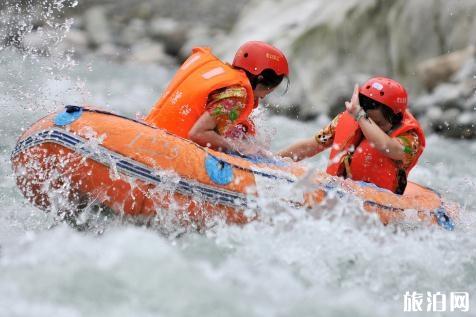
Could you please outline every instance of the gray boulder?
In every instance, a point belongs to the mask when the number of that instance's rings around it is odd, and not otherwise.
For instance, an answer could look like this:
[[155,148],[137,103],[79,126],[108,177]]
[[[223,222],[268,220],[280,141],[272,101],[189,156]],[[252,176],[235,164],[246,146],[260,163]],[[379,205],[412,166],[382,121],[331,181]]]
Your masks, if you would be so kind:
[[372,76],[366,74],[353,74],[348,76],[342,75],[334,78],[328,82],[324,82],[322,86],[323,94],[323,101],[328,109],[326,113],[329,117],[333,118],[339,113],[345,110],[345,102],[351,99],[354,87],[355,84],[364,82]]
[[476,91],[471,97],[466,100],[463,106],[463,109],[466,111],[472,112],[470,111],[476,112]]
[[474,126],[476,123],[476,111],[467,111],[465,112],[461,112],[456,121],[458,125],[467,126]]
[[84,24],[91,46],[95,48],[107,44],[112,43],[112,38],[111,31],[109,25],[105,7],[101,6],[93,6],[85,12],[84,17]]
[[130,56],[128,56],[128,60],[132,62],[141,63],[155,63],[165,65],[174,65],[174,59],[169,56],[165,53],[164,45],[160,43],[153,42],[145,40],[146,41],[141,41],[132,46]]
[[433,89],[435,87],[440,83],[448,81],[454,76],[454,80],[457,81],[467,78],[468,72],[472,71],[472,65],[466,66],[462,70],[462,66],[473,56],[475,51],[473,46],[468,47],[468,48],[433,58],[425,61],[417,65],[417,72],[422,81],[424,86],[429,90]]
[[118,38],[118,44],[125,46],[130,46],[146,38],[147,36],[147,26],[144,21],[140,19],[135,18],[130,20],[128,24],[122,29]]
[[426,117],[431,123],[436,124],[441,124],[443,121],[443,111],[438,107],[431,107],[427,109],[426,113]]
[[467,48],[474,41],[476,34],[476,20],[468,18],[476,15],[476,1],[470,0],[451,1],[431,0],[351,0],[317,1],[285,0],[274,2],[251,0],[243,12],[231,33],[224,41],[215,44],[223,50],[222,55],[228,57],[232,56],[238,45],[248,40],[260,39],[274,44],[285,52],[291,62],[291,82],[299,83],[292,87],[298,91],[288,96],[287,104],[300,104],[302,108],[314,108],[317,103],[325,106],[320,112],[328,112],[324,101],[327,95],[325,84],[343,76],[360,73],[393,77],[403,83],[413,97],[425,89],[416,75],[418,65],[422,62],[445,53]]
[[476,57],[472,56],[466,60],[460,68],[457,73],[456,73],[451,77],[451,81],[454,82],[459,82],[467,80],[475,80],[476,78]]
[[438,109],[441,113],[442,111],[438,106],[437,102],[434,96],[430,94],[426,94],[419,97],[413,102],[410,103],[410,109],[413,114],[418,117],[426,113],[432,109]]
[[[219,43],[225,39],[225,34],[222,30],[216,29],[212,29],[203,24],[196,26],[188,32],[185,43],[182,46],[179,52],[179,58],[183,60],[189,56],[193,47],[200,46],[208,46],[212,48],[214,53],[217,54],[219,46],[214,44]],[[230,62],[232,61],[232,57],[228,59],[224,59]]]
[[436,87],[432,95],[434,105],[441,107],[444,110],[450,109],[452,108],[463,109],[464,99],[465,95],[464,92],[464,88],[462,84],[445,83]]
[[443,122],[444,123],[448,125],[453,125],[457,123],[457,120],[458,118],[461,114],[461,110],[455,108],[451,108],[443,111],[441,119]]
[[187,29],[184,25],[173,19],[169,18],[156,18],[151,21],[149,25],[148,30],[149,34],[152,38],[164,43],[166,52],[172,55],[177,55],[187,39]]

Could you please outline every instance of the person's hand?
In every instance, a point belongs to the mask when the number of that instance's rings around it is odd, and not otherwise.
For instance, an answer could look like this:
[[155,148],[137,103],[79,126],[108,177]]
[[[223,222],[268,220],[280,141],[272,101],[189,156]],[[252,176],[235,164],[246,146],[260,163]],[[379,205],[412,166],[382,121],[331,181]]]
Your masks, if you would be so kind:
[[269,157],[273,157],[273,154],[265,149],[250,142],[248,142],[241,140],[235,140],[233,143],[236,151],[242,155],[247,156],[252,156]]
[[346,109],[351,115],[355,117],[362,109],[360,105],[359,98],[359,88],[357,84],[354,87],[354,89],[352,97],[350,102],[348,101],[345,102]]
[[251,156],[256,155],[256,150],[254,146],[245,140],[238,139],[234,139],[231,143],[234,151],[244,156]]
[[278,159],[284,162],[289,163],[295,163],[295,160],[291,159],[293,158],[287,157],[283,157],[276,154],[275,157],[276,155]]
[[256,154],[256,155],[267,158],[273,158],[275,157],[273,153],[272,152],[267,150],[263,148],[258,148]]

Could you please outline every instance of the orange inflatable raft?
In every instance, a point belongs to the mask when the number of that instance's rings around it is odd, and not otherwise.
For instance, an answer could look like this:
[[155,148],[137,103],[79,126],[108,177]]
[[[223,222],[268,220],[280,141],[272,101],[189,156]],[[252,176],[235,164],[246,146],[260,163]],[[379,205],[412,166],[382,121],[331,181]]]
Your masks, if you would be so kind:
[[66,106],[65,110],[48,115],[34,124],[20,137],[12,154],[12,163],[18,187],[24,196],[37,207],[47,210],[60,199],[67,200],[70,206],[83,206],[94,203],[107,207],[120,215],[155,217],[169,213],[180,223],[192,223],[201,226],[210,218],[223,217],[228,223],[243,224],[260,217],[259,212],[249,213],[251,203],[257,196],[266,194],[262,181],[292,183],[305,177],[311,181],[312,186],[299,197],[289,198],[290,203],[310,207],[319,206],[331,192],[334,198],[349,194],[361,199],[365,210],[377,213],[384,224],[406,220],[408,210],[412,212],[414,221],[438,224],[448,230],[453,230],[457,208],[444,203],[440,196],[431,189],[409,182],[404,195],[398,195],[370,184],[350,181],[332,177],[322,172],[310,172],[298,164],[263,158],[246,158],[217,152],[138,121],[104,111],[75,106]]

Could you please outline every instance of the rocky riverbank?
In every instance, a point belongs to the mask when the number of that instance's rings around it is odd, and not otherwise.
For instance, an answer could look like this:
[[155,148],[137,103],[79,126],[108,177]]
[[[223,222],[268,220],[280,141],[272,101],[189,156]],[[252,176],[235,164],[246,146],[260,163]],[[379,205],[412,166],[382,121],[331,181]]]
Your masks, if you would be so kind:
[[33,1],[23,0],[21,4],[9,0],[1,7],[0,20],[4,47],[11,46],[32,54],[44,56],[58,55],[74,59],[86,59],[92,55],[124,63],[148,63],[177,66],[189,53],[194,45],[209,45],[223,58],[230,60],[237,47],[246,40],[259,39],[273,43],[284,50],[290,58],[292,71],[290,92],[285,96],[269,100],[284,105],[275,111],[305,119],[324,113],[331,116],[343,108],[343,101],[349,97],[353,84],[376,74],[393,77],[403,82],[410,92],[412,110],[421,120],[427,128],[449,137],[462,138],[476,138],[476,94],[476,64],[474,44],[476,3],[470,0],[452,1],[433,0],[397,1],[383,0],[341,0],[332,2],[313,0],[300,1],[296,0],[269,1],[247,0],[189,0],[173,1],[169,0],[111,1],[74,0],[45,2],[40,6]]

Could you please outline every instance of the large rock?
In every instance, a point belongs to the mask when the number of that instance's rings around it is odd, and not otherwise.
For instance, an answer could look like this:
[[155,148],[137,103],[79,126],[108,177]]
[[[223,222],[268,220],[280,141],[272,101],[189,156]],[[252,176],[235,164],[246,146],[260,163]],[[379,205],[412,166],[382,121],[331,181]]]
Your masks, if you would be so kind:
[[[212,48],[215,54],[217,50],[217,46],[215,44],[225,40],[225,34],[222,30],[210,28],[203,24],[196,26],[187,33],[186,41],[182,46],[179,52],[179,58],[183,60],[188,57],[191,53],[193,47],[200,46],[208,46]],[[232,58],[227,61],[231,62]]]
[[472,138],[476,137],[475,131],[476,115],[476,97],[475,93],[476,85],[474,78],[454,83],[444,83],[437,86],[432,93],[419,97],[412,106],[412,111],[418,115],[424,115],[425,120],[433,130],[448,137],[457,138]]
[[455,109],[446,110],[447,114],[444,113],[441,121],[432,121],[431,126],[434,131],[444,135],[444,136],[452,138],[471,139],[476,137],[476,128],[475,123],[476,117],[476,113],[472,112],[456,113]]
[[471,80],[467,80],[459,83],[444,83],[437,86],[431,94],[424,95],[418,98],[411,106],[412,111],[417,115],[423,114],[429,111],[429,109],[438,108],[444,111],[450,109],[456,109],[459,111],[466,111],[471,109],[471,104],[475,99],[474,93],[476,85],[476,82]]
[[426,114],[426,118],[433,124],[438,125],[436,124],[441,124],[443,121],[443,112],[441,108],[435,107],[430,107],[429,109],[428,107]]
[[160,43],[156,43],[148,41],[141,41],[132,46],[130,57],[129,55],[129,60],[133,62],[144,63],[156,63],[164,65],[174,65],[174,60],[169,56],[165,53],[164,46]]
[[458,117],[457,118],[457,124],[465,126],[474,126],[476,123],[476,112],[474,111],[465,111],[467,112],[460,113]]
[[434,99],[433,104],[445,110],[452,108],[456,108],[461,110],[465,101],[465,85],[461,84],[444,83],[436,87],[434,93],[431,95]]
[[454,132],[455,137],[463,138],[467,139],[476,138],[476,111],[468,111],[461,113],[456,120],[455,133]]
[[338,78],[352,74],[364,73],[390,76],[402,81],[412,95],[419,93],[424,89],[416,75],[417,65],[430,58],[468,47],[476,38],[476,19],[470,18],[476,15],[476,1],[470,0],[449,1],[437,0],[337,0],[333,1],[317,0],[291,0],[273,1],[251,0],[227,40],[214,44],[222,49],[221,56],[229,58],[243,41],[258,39],[273,43],[288,55],[291,65],[291,82],[297,83],[291,87],[297,91],[289,95],[287,102],[311,108],[322,104],[321,112],[328,112],[329,106],[326,102],[326,83]]
[[467,80],[472,80],[476,79],[476,58],[474,55],[473,57],[466,60],[458,71],[458,72],[454,74],[451,78],[451,81],[455,82],[459,82]]
[[198,24],[205,24],[211,27],[229,30],[235,22],[242,8],[249,0],[181,0],[179,1],[167,0],[82,0],[80,2],[79,9],[87,10],[99,4],[107,6],[110,10],[111,17],[127,22],[131,19],[136,18],[147,20],[153,19],[157,17],[177,20],[191,28]]
[[108,19],[107,14],[105,7],[101,6],[94,6],[87,10],[84,15],[84,22],[86,31],[87,31],[91,46],[98,47],[102,45],[111,43],[112,41],[111,31],[109,27]]
[[[463,106],[463,108],[465,111],[469,111],[476,112],[476,91],[471,97],[466,100]],[[476,124],[476,121],[475,122]]]
[[[465,63],[472,58],[475,52],[474,46],[470,45],[468,48],[427,60],[417,65],[417,72],[425,87],[430,90],[437,86],[439,83],[447,81],[460,70]],[[457,78],[463,79],[467,73],[461,73]],[[463,70],[468,71],[468,66]]]
[[165,45],[166,52],[172,55],[177,55],[184,44],[187,38],[187,27],[176,20],[169,18],[156,18],[151,21],[148,28],[148,31],[151,37],[160,41]]
[[437,109],[441,111],[441,109],[437,106],[436,102],[436,98],[432,95],[430,94],[426,94],[428,95],[423,95],[419,97],[414,101],[410,101],[410,109],[413,114],[418,117],[426,113],[431,109],[433,108]]
[[147,27],[146,23],[142,20],[135,18],[130,21],[122,30],[119,37],[118,44],[125,46],[131,46],[136,43],[146,38],[147,36]]
[[327,115],[332,118],[336,116],[339,113],[345,110],[345,102],[350,100],[352,95],[355,84],[364,82],[371,76],[367,74],[352,74],[350,75],[343,75],[334,77],[333,80],[324,82],[322,87],[323,93],[323,100],[326,105],[328,109]]

